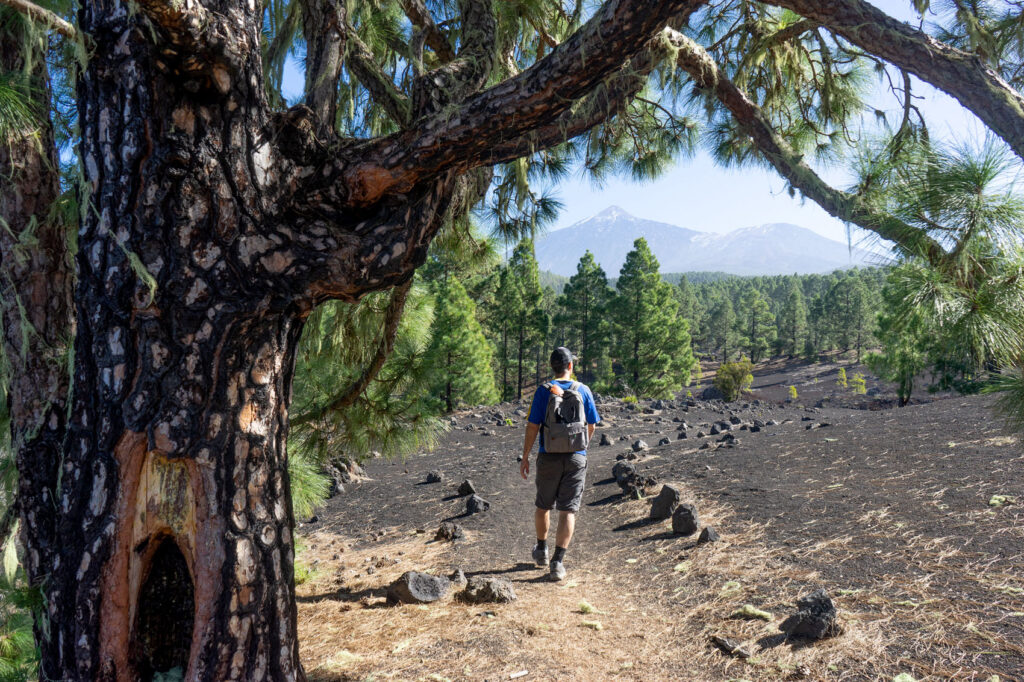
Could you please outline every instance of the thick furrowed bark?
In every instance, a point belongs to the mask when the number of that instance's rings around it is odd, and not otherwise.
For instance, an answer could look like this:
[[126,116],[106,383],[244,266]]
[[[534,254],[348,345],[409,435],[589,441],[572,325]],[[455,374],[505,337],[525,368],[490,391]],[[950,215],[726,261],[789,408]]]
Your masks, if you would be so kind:
[[1010,145],[1018,155],[1024,158],[1024,97],[1010,86],[981,58],[949,46],[894,18],[863,0],[767,0],[771,4],[789,9],[826,27],[862,49],[910,72],[956,99]]

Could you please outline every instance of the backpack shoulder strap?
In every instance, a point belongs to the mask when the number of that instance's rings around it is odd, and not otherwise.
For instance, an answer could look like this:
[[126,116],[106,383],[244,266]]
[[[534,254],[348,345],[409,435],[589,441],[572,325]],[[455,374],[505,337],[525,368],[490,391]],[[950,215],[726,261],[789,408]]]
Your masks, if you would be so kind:
[[552,382],[549,381],[542,384],[542,387],[549,391],[551,391],[550,390],[552,386]]
[[568,390],[577,391],[578,391],[580,384],[578,381],[573,381],[571,385]]

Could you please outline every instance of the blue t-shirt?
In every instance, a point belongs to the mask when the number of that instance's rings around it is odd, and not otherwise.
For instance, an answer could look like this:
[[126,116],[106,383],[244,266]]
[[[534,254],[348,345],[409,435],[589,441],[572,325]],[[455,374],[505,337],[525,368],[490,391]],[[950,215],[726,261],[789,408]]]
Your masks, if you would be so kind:
[[[543,386],[538,387],[535,393],[527,422],[538,425],[542,425],[551,391]],[[586,423],[591,424],[598,424],[600,420],[591,390],[582,383],[577,387],[583,401]],[[573,380],[554,380],[553,382],[560,386],[564,390],[570,389]],[[543,437],[538,448],[540,453],[546,453],[543,444]],[[587,455],[586,450],[580,450],[576,454]]]

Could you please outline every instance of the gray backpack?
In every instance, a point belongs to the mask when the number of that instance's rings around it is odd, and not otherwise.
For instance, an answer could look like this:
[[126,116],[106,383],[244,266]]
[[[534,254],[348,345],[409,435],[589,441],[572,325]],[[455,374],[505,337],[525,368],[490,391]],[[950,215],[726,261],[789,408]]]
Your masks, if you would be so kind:
[[[543,444],[546,453],[572,453],[587,449],[589,438],[585,418],[583,399],[578,389],[580,384],[574,381],[570,387],[564,390],[560,397],[550,393],[543,423]],[[549,382],[542,385],[550,392],[553,383]]]

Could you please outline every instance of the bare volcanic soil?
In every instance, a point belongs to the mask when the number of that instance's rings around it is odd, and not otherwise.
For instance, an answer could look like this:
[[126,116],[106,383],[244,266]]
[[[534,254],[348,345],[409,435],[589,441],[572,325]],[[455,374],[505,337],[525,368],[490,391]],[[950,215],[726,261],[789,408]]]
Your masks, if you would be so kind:
[[[762,367],[750,397],[732,404],[688,398],[631,406],[607,398],[598,405],[603,419],[590,450],[585,496],[563,583],[553,583],[530,560],[534,487],[517,475],[527,405],[506,405],[459,412],[439,448],[401,462],[370,461],[363,480],[348,485],[312,523],[302,524],[300,561],[310,576],[298,587],[301,647],[312,680],[567,680],[890,680],[903,672],[917,680],[1024,680],[1024,452],[1018,439],[1004,432],[984,397],[944,396],[900,409],[888,409],[884,389],[869,377],[870,398],[835,387],[835,367],[777,366]],[[386,587],[408,569],[446,576],[455,570],[510,579],[519,598],[507,604],[469,604],[452,595],[431,604],[387,606]],[[796,610],[794,600],[818,588],[826,589],[838,609],[842,635],[815,642],[785,639],[778,626]],[[650,521],[651,500],[666,482],[697,508],[701,526],[713,526],[721,540],[706,544],[672,533],[672,520]],[[610,474],[618,456],[631,456],[640,474],[657,479],[643,500],[625,496]],[[468,477],[491,508],[470,516],[457,488]],[[458,522],[466,536],[455,542],[433,539],[444,520]],[[698,437],[720,421],[740,422],[723,434]],[[731,639],[743,649],[731,655],[715,644],[714,637]],[[432,469],[444,475],[439,483],[425,483]],[[635,440],[643,440],[650,448],[633,455]],[[791,383],[802,397],[785,403]],[[597,445],[603,433],[612,444]]]

